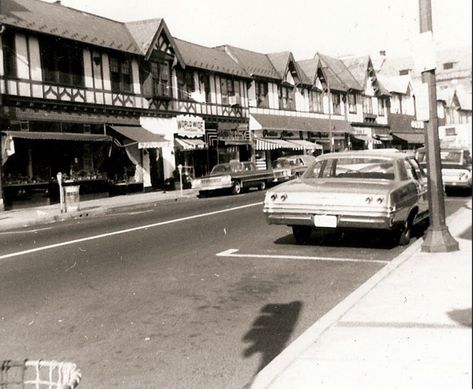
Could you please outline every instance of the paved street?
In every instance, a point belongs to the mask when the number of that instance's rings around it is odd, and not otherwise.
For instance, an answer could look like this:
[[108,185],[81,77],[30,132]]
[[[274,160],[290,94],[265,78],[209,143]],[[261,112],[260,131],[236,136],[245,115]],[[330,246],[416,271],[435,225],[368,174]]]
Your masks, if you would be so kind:
[[[2,247],[0,253],[0,294],[2,301],[0,328],[1,359],[43,358],[75,361],[80,367],[84,376],[81,386],[95,388],[243,388],[255,374],[314,322],[400,253],[403,248],[389,246],[377,235],[362,233],[339,235],[314,233],[308,246],[296,246],[288,227],[267,226],[261,211],[262,192],[253,192],[245,195],[196,199],[180,202],[167,201],[150,208],[137,208],[107,216],[1,232]],[[467,201],[467,197],[446,197],[446,212],[450,215]]]

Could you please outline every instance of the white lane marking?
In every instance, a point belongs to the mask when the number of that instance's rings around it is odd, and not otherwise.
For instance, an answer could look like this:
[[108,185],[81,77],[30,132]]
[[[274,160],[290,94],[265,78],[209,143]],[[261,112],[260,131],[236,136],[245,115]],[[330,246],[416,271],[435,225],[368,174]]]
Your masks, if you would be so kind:
[[156,227],[190,220],[234,211],[263,204],[261,202],[239,206],[200,214],[151,224],[131,228],[82,238],[53,244],[35,248],[3,255],[0,256],[0,260],[23,255],[55,248],[70,245],[77,243],[118,235],[141,230]]
[[301,260],[324,261],[352,262],[384,263],[385,264],[391,262],[388,260],[375,260],[347,258],[320,257],[306,256],[287,255],[259,254],[236,254],[240,249],[229,249],[216,254],[216,256],[223,257],[253,258],[287,259],[292,260],[292,259]]

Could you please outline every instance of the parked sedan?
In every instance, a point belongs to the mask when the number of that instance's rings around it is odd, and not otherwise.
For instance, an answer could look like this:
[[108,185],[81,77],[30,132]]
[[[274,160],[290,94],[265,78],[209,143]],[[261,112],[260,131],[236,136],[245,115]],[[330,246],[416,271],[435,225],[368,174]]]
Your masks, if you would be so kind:
[[315,161],[315,157],[311,155],[293,155],[289,156],[285,156],[277,158],[272,164],[273,174],[275,183],[280,183],[294,178],[301,175],[306,171],[308,166]]
[[256,166],[253,162],[248,162],[232,161],[228,163],[219,164],[214,167],[209,175],[192,181],[192,187],[199,190],[199,194],[202,196],[216,192],[229,192],[235,194],[240,194],[243,189],[251,187],[257,187],[261,190],[265,189],[268,182],[272,181],[273,177],[271,170],[258,170]]
[[[441,148],[440,152],[442,181],[446,192],[454,188],[462,188],[471,191],[472,187],[472,160],[469,149],[464,148]],[[416,151],[416,157],[422,167],[426,170],[426,151],[424,147]]]
[[363,228],[389,231],[399,245],[409,244],[413,226],[429,217],[427,183],[425,175],[417,162],[412,156],[390,150],[385,152],[375,151],[358,151],[326,154],[318,157],[301,178],[281,184],[267,191],[264,203],[263,211],[269,223],[291,226],[296,243],[306,243],[314,229]]

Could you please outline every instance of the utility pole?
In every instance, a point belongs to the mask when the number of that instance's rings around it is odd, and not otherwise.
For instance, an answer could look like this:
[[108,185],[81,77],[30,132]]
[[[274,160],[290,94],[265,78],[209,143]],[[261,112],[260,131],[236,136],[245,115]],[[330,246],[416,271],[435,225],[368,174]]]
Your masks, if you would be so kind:
[[[332,127],[331,112],[332,108],[331,95],[330,83],[328,79],[324,73],[324,77],[326,84],[327,88],[328,100],[328,122],[329,130],[328,134],[329,136],[330,152],[334,151],[334,143],[332,131]],[[324,68],[328,68],[327,66]]]
[[[435,68],[421,72],[423,83],[427,84],[429,103],[429,119],[426,123],[425,138],[429,193],[430,225],[426,233],[421,249],[424,252],[451,252],[459,249],[458,243],[450,234],[445,222],[445,210],[443,186],[441,171],[440,144],[438,132],[437,102]],[[421,34],[433,31],[432,26],[432,15],[431,0],[419,0],[420,30]]]

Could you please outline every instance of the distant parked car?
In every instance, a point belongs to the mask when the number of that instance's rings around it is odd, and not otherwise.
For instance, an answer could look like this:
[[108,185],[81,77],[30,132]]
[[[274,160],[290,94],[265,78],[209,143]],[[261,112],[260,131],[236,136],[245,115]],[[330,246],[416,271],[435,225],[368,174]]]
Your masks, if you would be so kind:
[[[446,192],[454,188],[463,188],[471,191],[472,187],[472,160],[470,152],[467,148],[455,148],[440,148],[442,182]],[[426,161],[426,148],[421,148],[416,151],[416,157],[422,168],[426,171],[427,164]]]
[[423,171],[413,157],[400,152],[388,151],[383,153],[370,151],[351,151],[353,152],[330,153],[318,157],[300,179],[287,182],[268,190],[265,197],[263,211],[269,223],[292,226],[293,235],[297,243],[306,243],[314,229],[363,228],[388,231],[398,244],[405,245],[409,243],[413,226],[427,218],[429,214],[428,204],[427,181]]
[[273,177],[271,170],[258,170],[253,162],[246,162],[232,161],[228,163],[219,164],[214,167],[209,175],[192,181],[192,187],[198,189],[201,197],[214,192],[223,191],[229,192],[235,194],[240,194],[244,188],[257,187],[261,190],[265,189],[268,182],[272,181]]
[[272,164],[273,174],[275,183],[280,183],[294,178],[303,174],[306,170],[309,165],[315,161],[315,157],[311,155],[294,155],[290,156],[286,156],[277,158]]

